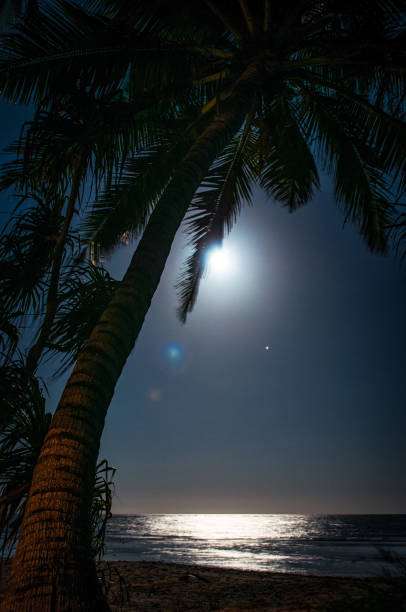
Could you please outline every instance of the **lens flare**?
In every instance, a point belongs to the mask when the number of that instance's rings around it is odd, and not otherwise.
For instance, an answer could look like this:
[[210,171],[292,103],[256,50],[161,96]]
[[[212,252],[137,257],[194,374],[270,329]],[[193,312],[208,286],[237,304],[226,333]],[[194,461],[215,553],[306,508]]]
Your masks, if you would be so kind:
[[166,362],[174,366],[180,365],[183,363],[185,356],[185,352],[183,348],[179,344],[175,343],[167,343],[163,348],[162,353],[164,358]]
[[148,399],[152,402],[157,402],[161,401],[162,397],[162,393],[160,389],[150,389],[147,394]]

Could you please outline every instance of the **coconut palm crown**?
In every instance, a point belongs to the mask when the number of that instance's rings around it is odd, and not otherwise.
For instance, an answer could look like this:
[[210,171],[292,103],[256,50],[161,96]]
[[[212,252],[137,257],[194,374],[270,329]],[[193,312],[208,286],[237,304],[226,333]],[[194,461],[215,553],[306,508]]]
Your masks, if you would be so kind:
[[[159,2],[152,5],[151,20],[158,10],[165,23],[167,39],[175,38],[180,27],[194,34],[182,42],[211,61],[204,67],[204,76],[196,83],[204,94],[194,126],[204,117],[216,117],[222,109],[233,106],[233,97],[246,104],[239,129],[211,165],[189,209],[188,225],[194,252],[186,263],[184,273],[178,285],[180,297],[179,317],[184,321],[196,299],[199,281],[204,271],[205,252],[212,244],[221,242],[225,231],[229,231],[243,203],[249,202],[255,181],[273,198],[281,202],[292,211],[309,201],[319,185],[319,167],[328,173],[334,181],[336,202],[343,208],[345,219],[357,224],[367,245],[372,251],[385,252],[388,246],[388,231],[395,209],[390,203],[392,187],[398,180],[404,186],[406,149],[403,96],[405,56],[402,46],[404,35],[404,3],[374,3],[369,14],[362,2],[355,7],[336,3],[295,2],[290,4],[241,2],[240,10],[229,10],[227,2],[206,3],[206,28],[196,34],[198,17],[182,6],[183,23],[179,25],[178,12]],[[97,238],[108,249],[132,228],[131,215],[142,187],[130,170],[127,180],[112,191],[105,192],[88,220],[89,233]],[[247,95],[241,90],[235,95],[235,86],[247,70],[251,70]],[[108,3],[110,10],[116,6],[116,20],[133,9],[126,3]],[[356,44],[361,37],[363,45]]]

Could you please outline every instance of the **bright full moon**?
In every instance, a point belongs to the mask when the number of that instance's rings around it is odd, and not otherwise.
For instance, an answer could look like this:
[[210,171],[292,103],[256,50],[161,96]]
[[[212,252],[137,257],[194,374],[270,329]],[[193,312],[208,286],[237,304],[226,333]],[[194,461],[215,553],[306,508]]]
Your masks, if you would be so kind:
[[223,274],[231,271],[232,267],[232,259],[230,253],[228,249],[223,247],[224,248],[214,248],[209,252],[207,261],[208,267],[209,272],[214,272]]

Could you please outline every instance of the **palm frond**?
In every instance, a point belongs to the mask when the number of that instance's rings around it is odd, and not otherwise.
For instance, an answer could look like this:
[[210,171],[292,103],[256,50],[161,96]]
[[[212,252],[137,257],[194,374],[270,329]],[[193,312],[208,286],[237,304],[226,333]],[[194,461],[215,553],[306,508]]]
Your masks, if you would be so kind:
[[34,4],[34,2],[30,2],[26,0],[3,0],[2,5],[0,9],[0,33],[10,30],[17,19],[22,17],[27,19],[31,7],[26,5]]
[[[40,385],[40,381],[27,371],[21,363],[15,362],[4,369],[0,368],[0,382],[8,381],[6,386],[2,385],[1,408],[13,404],[13,410],[8,413],[8,418],[0,422],[0,552],[2,556],[12,554],[22,521],[26,502],[34,468],[51,421],[51,413],[46,411],[44,395]],[[104,552],[104,542],[107,522],[110,517],[113,492],[113,478],[116,470],[104,460],[97,464],[91,509],[92,551],[99,559]],[[1,410],[0,414],[3,419],[5,413]]]
[[406,211],[405,213],[406,204],[405,200],[401,201],[405,194],[405,189],[400,188],[393,203],[393,210],[392,219],[388,227],[388,231],[396,253],[399,257],[402,264],[406,259]]
[[21,213],[12,216],[6,229],[0,240],[0,286],[2,297],[3,312],[39,312],[42,307],[42,297],[47,281],[47,275],[52,259],[53,250],[61,227],[62,219],[61,211],[65,199],[57,197],[52,203],[43,200],[41,195],[30,194],[31,198],[37,201],[36,205],[25,208]]
[[259,120],[259,128],[261,132],[263,163],[260,179],[260,183],[268,195],[281,202],[292,211],[309,201],[313,194],[314,188],[319,187],[319,179],[317,169],[312,152],[294,116],[294,107],[286,98],[278,97],[271,103],[266,105]]
[[406,213],[402,213],[397,216],[395,220],[394,226],[391,232],[394,238],[395,248],[402,262],[406,259]]
[[14,409],[0,430],[0,526],[1,554],[12,552],[22,520],[27,496],[34,468],[45,436],[49,427],[51,415],[45,411],[45,401],[38,380],[31,375],[20,364],[13,364],[0,373],[7,376],[7,386],[3,388],[2,403],[6,404],[13,403]]
[[77,159],[81,159],[80,170],[83,182],[90,181],[98,188],[103,181],[110,181],[113,173],[118,171],[129,154],[138,148],[143,148],[158,140],[163,128],[163,117],[171,114],[171,108],[162,109],[162,104],[157,104],[148,112],[139,105],[130,104],[110,95],[98,100],[87,92],[78,90],[70,95],[68,101],[60,102],[49,109],[37,111],[33,120],[25,123],[20,138],[6,149],[15,159],[3,165],[0,174],[0,189],[6,189],[13,185],[20,189],[51,188],[64,192],[68,190],[71,183],[73,174],[77,171]]
[[91,510],[91,525],[92,539],[91,548],[94,557],[100,559],[104,553],[104,549],[106,530],[108,521],[112,516],[111,510],[114,491],[114,483],[113,481],[116,469],[109,465],[106,458],[98,463],[96,467],[95,482]]
[[303,117],[303,126],[308,138],[316,140],[315,149],[326,170],[334,176],[336,201],[343,205],[346,218],[357,224],[369,248],[374,251],[383,252],[387,249],[387,233],[386,229],[392,210],[390,203],[390,186],[382,159],[387,160],[388,156],[382,155],[382,150],[372,126],[364,122],[360,123],[358,109],[345,101],[338,101],[331,97],[324,97],[314,92],[311,93],[313,106],[307,107]]
[[94,203],[84,222],[84,231],[87,238],[100,244],[102,249],[108,252],[124,240],[136,238],[142,230],[155,204],[169,182],[175,169],[188,149],[194,133],[177,135],[175,139],[171,129],[161,134],[159,143],[140,150],[128,160],[113,182],[102,192]]
[[61,356],[61,364],[57,370],[56,375],[64,373],[72,364],[88,339],[93,328],[112,297],[118,283],[101,267],[92,265],[91,262],[66,269],[61,284],[62,289],[59,306],[47,343],[47,354]]
[[226,147],[222,155],[215,161],[192,202],[188,216],[187,231],[191,237],[190,242],[194,250],[191,256],[186,261],[180,278],[176,285],[180,302],[178,309],[178,316],[182,322],[186,322],[187,314],[192,311],[197,297],[200,281],[205,272],[207,256],[211,248],[222,243],[225,233],[230,231],[243,203],[249,204],[251,196],[256,167],[256,134],[251,131],[251,125],[247,124],[241,134],[234,138],[230,145]]
[[[90,15],[76,4],[62,0],[54,0],[46,7],[42,6],[36,17],[28,22],[17,23],[12,34],[3,36],[0,42],[1,53],[0,66],[0,86],[5,97],[11,101],[27,104],[33,101],[39,102],[60,90],[69,91],[69,87],[75,86],[79,78],[84,77],[86,73],[84,63],[93,61],[96,56],[102,55],[106,64],[103,69],[100,59],[93,73],[93,81],[98,83],[103,92],[116,90],[125,77],[127,66],[111,65],[117,57],[124,52],[126,35],[110,22],[98,16]],[[109,85],[102,87],[101,82],[101,72]],[[101,39],[104,44],[100,46]]]
[[[336,74],[333,79],[331,74],[327,77],[314,74],[310,75],[306,73],[305,83],[301,85],[310,101],[310,105],[313,97],[323,98],[336,107],[336,112],[345,113],[345,123],[357,126],[356,135],[371,147],[380,158],[382,172],[392,176],[393,181],[399,180],[405,183],[406,163],[406,129],[404,121],[405,113],[403,101],[405,81],[401,84],[394,83],[395,79],[388,83],[381,101],[382,106],[373,105],[371,100],[376,94],[376,79],[371,81],[368,91],[361,94],[356,91],[357,83],[352,83],[352,86],[345,87]],[[351,130],[347,137],[353,136]]]
[[0,317],[0,363],[6,364],[12,357],[17,347],[20,336],[20,332],[17,325],[15,324],[15,320],[19,315],[21,313],[8,313],[6,308],[1,308]]
[[19,359],[3,363],[0,367],[0,432],[7,426],[12,419],[15,412],[23,408],[25,404],[29,403],[32,393],[33,380],[24,366],[23,361]]
[[192,80],[207,70],[207,59],[186,40],[181,41],[168,33],[166,26],[160,28],[140,13],[138,20],[133,21],[116,17],[91,13],[77,3],[66,0],[53,0],[42,7],[36,16],[28,21],[17,23],[12,34],[3,36],[0,42],[0,91],[10,101],[26,104],[33,102],[40,104],[45,100],[68,94],[80,82],[86,82],[97,95],[109,94],[124,86],[132,98],[147,91],[153,94],[155,90],[167,87],[172,91],[172,96],[189,85]]

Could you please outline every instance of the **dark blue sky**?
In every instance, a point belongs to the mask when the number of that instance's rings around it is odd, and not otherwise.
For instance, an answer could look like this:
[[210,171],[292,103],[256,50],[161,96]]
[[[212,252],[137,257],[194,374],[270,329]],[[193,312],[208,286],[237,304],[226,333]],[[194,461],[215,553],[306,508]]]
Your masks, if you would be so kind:
[[[196,307],[184,326],[177,321],[175,284],[185,252],[185,237],[179,234],[141,334],[118,385],[107,419],[100,454],[117,468],[115,512],[406,512],[404,480],[406,415],[405,404],[406,272],[394,258],[370,255],[353,226],[343,226],[343,214],[335,207],[328,181],[312,203],[293,214],[268,201],[260,190],[254,195],[254,207],[245,209],[226,243],[235,269],[222,276],[213,272],[203,282]],[[117,278],[122,276],[132,249],[124,248],[107,263]],[[182,348],[181,360],[173,362],[162,349],[171,342]],[[7,119],[15,108],[7,110],[4,144],[17,132],[17,123]],[[50,384],[51,405],[55,405],[63,383]]]

